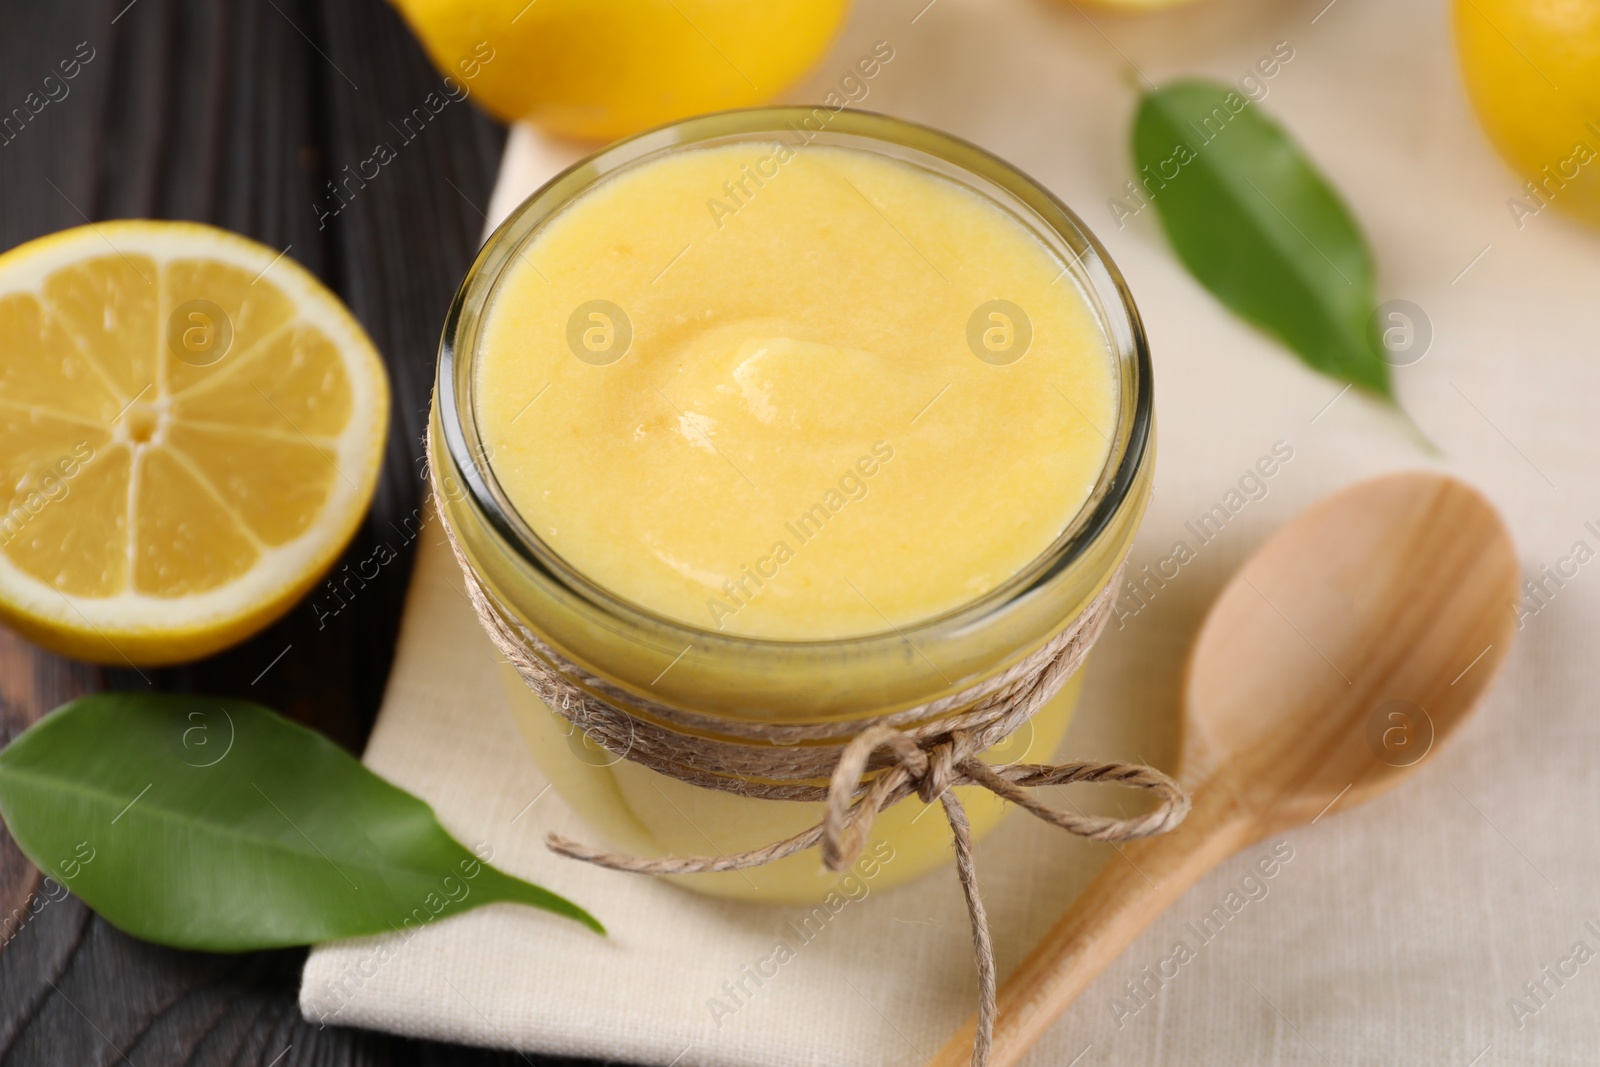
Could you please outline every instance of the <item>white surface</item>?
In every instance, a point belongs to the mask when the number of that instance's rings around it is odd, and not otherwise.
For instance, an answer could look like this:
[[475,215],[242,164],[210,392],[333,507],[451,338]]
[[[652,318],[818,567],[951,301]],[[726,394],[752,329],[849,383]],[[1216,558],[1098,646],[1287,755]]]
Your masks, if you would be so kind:
[[[1219,0],[1144,20],[1033,0],[862,1],[849,29],[798,99],[816,100],[879,38],[896,49],[862,106],[945,127],[1012,160],[1061,195],[1101,236],[1138,296],[1155,354],[1161,446],[1155,501],[1133,554],[1134,566],[1154,562],[1279,439],[1294,447],[1294,460],[1144,610],[1102,640],[1067,749],[1076,756],[1141,757],[1168,765],[1182,658],[1207,605],[1236,565],[1283,520],[1335,486],[1423,460],[1390,418],[1319,377],[1231,317],[1182,272],[1148,210],[1118,230],[1105,203],[1130,175],[1125,138],[1135,100],[1124,79],[1127,61],[1155,80],[1194,72],[1233,78],[1282,39],[1296,50],[1264,100],[1341,188],[1376,248],[1382,297],[1412,299],[1430,315],[1436,336],[1427,358],[1396,373],[1403,402],[1463,473],[1504,509],[1530,573],[1599,538],[1582,524],[1600,516],[1593,412],[1600,397],[1600,239],[1548,210],[1519,231],[1504,203],[1521,184],[1491,155],[1459,88],[1443,0]],[[1600,1044],[1600,960],[1586,963],[1519,1026],[1508,1004],[1579,941],[1600,952],[1599,722],[1588,703],[1599,685],[1600,566],[1584,566],[1526,625],[1494,697],[1417,778],[1378,802],[1289,835],[1294,859],[1145,1008],[1116,1022],[1111,1003],[1121,986],[1164,958],[1191,923],[1238,885],[1266,845],[1226,862],[1141,938],[1059,1022],[1028,1063],[1235,1065],[1591,1063]],[[323,946],[308,961],[301,1003],[312,1018],[471,1042],[683,1065],[914,1065],[936,1050],[974,1005],[975,981],[959,891],[948,872],[851,904],[719,1027],[707,1003],[746,966],[766,958],[802,909],[727,904],[549,856],[538,843],[548,828],[589,836],[542,782],[516,737],[448,555],[432,542],[423,549],[386,704],[366,757],[373,768],[429,799],[460,839],[489,842],[496,863],[583,902],[612,927],[608,941],[536,911],[496,905],[425,929],[413,939]],[[1111,852],[1017,816],[978,849],[1002,972],[1013,967]],[[516,137],[496,205],[507,210],[532,177],[527,138]]]

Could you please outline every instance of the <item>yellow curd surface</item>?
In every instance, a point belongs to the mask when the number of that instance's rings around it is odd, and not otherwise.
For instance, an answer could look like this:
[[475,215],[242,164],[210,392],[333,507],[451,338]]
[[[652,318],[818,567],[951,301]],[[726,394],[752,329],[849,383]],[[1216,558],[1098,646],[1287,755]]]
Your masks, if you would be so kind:
[[1088,498],[1105,460],[1114,419],[1114,369],[1101,328],[1060,260],[1006,211],[969,190],[905,163],[854,149],[746,143],[690,150],[636,166],[600,184],[550,220],[510,269],[489,309],[478,363],[477,417],[495,475],[531,528],[580,573],[625,599],[690,625],[761,638],[822,639],[882,631],[947,611],[988,592],[1045,551]]
[[[477,355],[476,416],[492,472],[533,531],[580,573],[620,598],[691,626],[769,640],[819,640],[891,630],[954,609],[989,591],[1045,552],[1085,504],[1106,459],[1117,403],[1113,359],[1099,323],[1066,265],[1010,213],[979,194],[911,164],[856,149],[749,142],[676,151],[610,176],[550,219],[523,248],[490,302]],[[541,704],[508,669],[508,691],[533,751],[564,797],[615,846],[649,854],[713,854],[764,845],[816,822],[821,805],[751,800],[685,785],[593,747]],[[913,798],[881,816],[869,845],[875,886],[901,881],[949,859],[949,829]],[[808,852],[762,869],[689,879],[707,892],[761,899],[815,899],[838,881]],[[1076,679],[992,760],[1048,760],[1068,725],[1077,690]],[[998,821],[1003,805],[986,791],[961,790],[977,833]]]

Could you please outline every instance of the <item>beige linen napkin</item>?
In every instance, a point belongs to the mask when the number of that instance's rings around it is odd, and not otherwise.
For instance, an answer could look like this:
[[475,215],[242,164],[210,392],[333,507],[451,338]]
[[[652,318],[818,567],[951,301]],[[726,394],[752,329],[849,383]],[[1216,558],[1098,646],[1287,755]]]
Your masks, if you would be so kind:
[[[1280,60],[1264,101],[1330,174],[1368,230],[1381,265],[1381,295],[1423,308],[1433,337],[1426,357],[1396,373],[1404,403],[1464,474],[1497,500],[1543,593],[1524,604],[1519,645],[1492,700],[1413,781],[1377,802],[1251,849],[1205,878],[1091,987],[1031,1055],[1030,1065],[1159,1064],[1592,1064],[1600,1040],[1600,967],[1575,945],[1600,953],[1599,719],[1588,706],[1599,689],[1600,562],[1597,406],[1600,401],[1600,239],[1546,210],[1519,229],[1506,204],[1521,185],[1490,153],[1458,86],[1444,0],[1221,0],[1142,20],[1035,0],[862,0],[838,46],[796,99],[819,100],[881,39],[895,51],[858,103],[957,132],[1015,162],[1064,197],[1102,237],[1138,296],[1155,356],[1161,451],[1154,502],[1132,555],[1134,569],[1171,559],[1182,541],[1194,555],[1146,601],[1124,600],[1090,666],[1081,710],[1063,750],[1074,756],[1171,761],[1183,657],[1207,606],[1236,565],[1282,521],[1328,491],[1373,472],[1424,462],[1393,418],[1314,373],[1223,311],[1174,261],[1150,209],[1118,221],[1108,199],[1125,195],[1130,64],[1154,80],[1198,71],[1233,80],[1275,50]],[[606,940],[536,910],[495,905],[400,936],[321,945],[307,962],[300,1002],[309,1018],[423,1036],[666,1065],[914,1065],[935,1051],[973,1007],[976,986],[962,898],[949,870],[814,916],[801,907],[730,904],[551,856],[540,843],[547,830],[594,839],[541,778],[510,723],[491,656],[435,528],[422,545],[387,698],[365,757],[371,768],[431,801],[447,827],[506,869],[581,901],[611,927]],[[977,849],[1002,974],[1011,969],[1112,852],[1017,815]],[[494,199],[497,219],[569,156],[517,130]],[[1203,542],[1189,523],[1219,503],[1234,511],[1222,530]],[[1272,451],[1292,454],[1267,481],[1248,475]],[[767,964],[780,940],[795,949],[787,963]],[[1268,856],[1273,878],[1251,877]]]

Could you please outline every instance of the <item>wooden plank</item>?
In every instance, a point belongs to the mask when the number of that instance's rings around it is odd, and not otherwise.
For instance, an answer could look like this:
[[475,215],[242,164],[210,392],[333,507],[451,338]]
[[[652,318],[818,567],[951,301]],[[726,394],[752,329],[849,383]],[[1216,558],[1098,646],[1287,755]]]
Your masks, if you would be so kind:
[[[0,248],[98,218],[142,216],[207,220],[284,249],[338,290],[373,336],[389,365],[396,399],[385,470],[373,511],[338,566],[366,561],[381,541],[400,554],[335,616],[318,609],[315,595],[255,640],[199,663],[160,671],[103,670],[50,657],[0,630],[0,740],[63,700],[100,688],[199,691],[241,696],[275,706],[359,751],[381,698],[413,552],[401,530],[422,500],[416,463],[443,310],[475,248],[504,133],[466,104],[450,104],[331,220],[319,216],[327,181],[396,135],[390,126],[438,86],[438,78],[391,8],[380,0],[342,0],[324,7],[305,0],[113,0],[69,6],[0,1],[0,109],[14,106],[82,42],[95,52],[63,99],[51,102],[0,148]],[[219,956],[162,949],[120,934],[74,899],[51,892],[0,949],[0,1058],[9,1064],[437,1064],[570,1063],[310,1025],[294,1004],[304,951]],[[38,886],[37,874],[0,833],[0,901],[7,915]]]
[[[7,32],[0,35],[0,118],[9,120],[0,125],[0,242],[6,248],[51,231],[83,223],[81,211],[93,211],[98,119],[110,84],[110,66],[103,33],[91,43],[84,26],[62,18],[46,5],[8,2],[3,10]],[[22,639],[0,627],[0,741],[8,741],[55,704],[100,688],[98,670],[40,654]],[[39,887],[39,873],[21,857],[5,828],[0,826],[0,947],[22,937],[20,931],[29,923],[29,900]],[[60,63],[73,63],[80,53],[94,56],[69,79],[61,80]],[[0,1037],[5,1034],[6,987],[0,983]],[[94,10],[84,22],[111,17]],[[44,79],[53,74],[59,80],[47,88]]]

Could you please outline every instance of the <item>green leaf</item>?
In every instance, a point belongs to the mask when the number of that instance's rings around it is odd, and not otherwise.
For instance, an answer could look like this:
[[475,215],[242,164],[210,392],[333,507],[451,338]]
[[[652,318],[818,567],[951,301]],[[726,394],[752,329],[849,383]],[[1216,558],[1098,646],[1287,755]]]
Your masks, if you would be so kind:
[[186,948],[235,952],[412,928],[489,902],[512,901],[545,909],[605,931],[587,912],[561,897],[490,867],[447,834],[426,803],[384,781],[326,738],[253,703],[186,696],[106,692],[60,706],[0,752],[0,813],[25,855],[116,926],[146,940]]
[[1334,190],[1282,128],[1228,84],[1196,79],[1175,82],[1146,94],[1136,115],[1132,138],[1139,183],[1149,191],[1170,240],[1187,269],[1231,310],[1279,338],[1313,368],[1393,401],[1388,369],[1374,323],[1374,267],[1364,236]]

